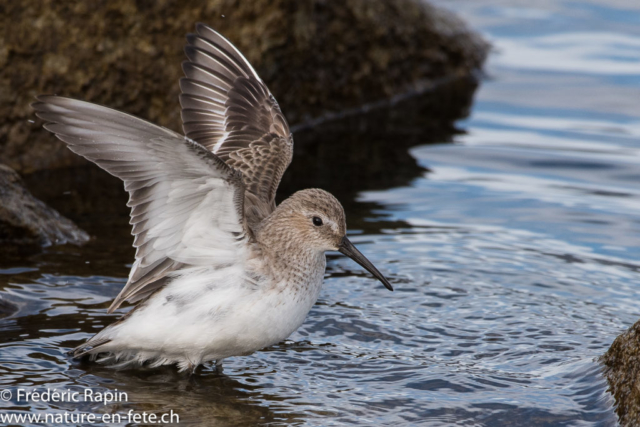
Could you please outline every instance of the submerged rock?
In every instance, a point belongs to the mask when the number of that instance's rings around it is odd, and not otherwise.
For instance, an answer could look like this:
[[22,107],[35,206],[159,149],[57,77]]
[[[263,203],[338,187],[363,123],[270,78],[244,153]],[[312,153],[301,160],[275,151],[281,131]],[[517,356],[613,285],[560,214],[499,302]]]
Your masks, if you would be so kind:
[[635,426],[640,425],[640,319],[624,333],[617,337],[609,349],[601,358],[601,362],[605,365],[604,374],[609,384],[609,390],[616,400],[616,412],[622,426]]
[[19,309],[18,305],[12,302],[7,300],[0,295],[0,319],[11,316],[12,315],[16,313]]
[[89,236],[69,220],[63,217],[59,213],[31,195],[16,172],[4,165],[0,164],[0,243],[4,251],[32,246],[37,247],[45,245],[68,243],[80,244],[89,240]]
[[[429,88],[445,82],[474,79],[486,56],[489,46],[455,17],[420,0],[349,0],[335,1],[313,0],[256,0],[249,2],[230,0],[159,2],[144,0],[115,0],[107,2],[44,2],[40,0],[25,0],[1,5],[0,26],[6,30],[0,37],[0,153],[0,159],[22,173],[82,162],[37,125],[28,121],[34,117],[29,105],[38,93],[51,93],[83,99],[124,111],[176,130],[181,129],[178,96],[185,34],[194,30],[194,24],[199,21],[209,24],[230,39],[249,59],[275,95],[292,125],[339,116],[344,112],[360,112],[386,105],[404,96],[429,96]],[[437,110],[439,123],[449,124],[466,112],[468,104]],[[385,116],[386,121],[398,116],[418,121],[426,118],[421,110]],[[460,99],[470,100],[475,86],[468,84],[469,94]]]

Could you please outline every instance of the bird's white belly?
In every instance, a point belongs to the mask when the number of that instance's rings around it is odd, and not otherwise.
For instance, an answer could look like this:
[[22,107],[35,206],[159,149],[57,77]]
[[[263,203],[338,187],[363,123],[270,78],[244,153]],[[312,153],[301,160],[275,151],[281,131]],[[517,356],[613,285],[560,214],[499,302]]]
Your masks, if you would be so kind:
[[244,272],[240,266],[232,266],[219,270],[195,269],[188,274],[177,278],[136,311],[130,317],[110,331],[110,351],[124,350],[128,353],[136,353],[138,359],[164,358],[169,363],[178,361],[195,364],[237,355],[245,355],[283,340],[300,326],[318,297],[324,271],[310,276],[303,289],[283,283],[263,283],[251,284],[246,281]]

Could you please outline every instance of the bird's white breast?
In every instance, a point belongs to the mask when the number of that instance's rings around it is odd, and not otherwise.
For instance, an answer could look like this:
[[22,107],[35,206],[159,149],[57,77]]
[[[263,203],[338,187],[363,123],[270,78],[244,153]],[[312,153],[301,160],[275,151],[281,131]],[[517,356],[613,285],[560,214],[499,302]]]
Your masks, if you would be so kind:
[[311,270],[303,283],[292,283],[262,276],[247,277],[246,265],[236,264],[218,268],[197,267],[181,270],[179,275],[134,312],[123,322],[103,331],[111,341],[108,347],[111,352],[120,348],[137,353],[139,358],[164,358],[168,361],[185,361],[194,364],[250,353],[283,340],[299,327],[317,299],[325,270],[323,255],[322,264]]

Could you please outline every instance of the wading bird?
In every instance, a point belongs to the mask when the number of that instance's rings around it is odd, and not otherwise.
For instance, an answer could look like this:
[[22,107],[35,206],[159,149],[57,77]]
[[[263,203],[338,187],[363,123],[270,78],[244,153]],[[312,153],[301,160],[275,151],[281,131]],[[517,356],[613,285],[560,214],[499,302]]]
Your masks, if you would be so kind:
[[276,207],[275,196],[281,177],[292,160],[293,138],[278,104],[250,64],[232,44],[209,27],[199,24],[196,33],[187,36],[185,75],[180,82],[184,136],[129,115],[102,106],[58,96],[39,96],[33,106],[37,115],[47,123],[43,126],[65,142],[70,149],[122,180],[129,197],[136,255],[127,283],[107,311],[114,312],[125,300],[138,305],[120,319],[72,351],[74,358],[88,355],[118,367],[177,364],[180,370],[193,370],[202,363],[247,354],[285,339],[301,325],[319,295],[326,264],[325,251],[337,250],[359,263],[391,290],[388,280],[347,240],[344,209],[335,197],[319,188],[298,191]]

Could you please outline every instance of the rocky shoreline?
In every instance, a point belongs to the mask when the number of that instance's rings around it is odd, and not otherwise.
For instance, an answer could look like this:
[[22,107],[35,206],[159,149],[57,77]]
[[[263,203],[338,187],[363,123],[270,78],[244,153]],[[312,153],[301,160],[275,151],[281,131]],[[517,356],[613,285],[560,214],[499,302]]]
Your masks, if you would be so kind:
[[405,126],[412,130],[448,127],[468,112],[489,45],[454,15],[419,0],[348,0],[340,2],[286,0],[242,2],[228,0],[172,2],[146,2],[123,0],[94,4],[82,2],[72,4],[27,0],[3,6],[0,26],[7,29],[0,40],[0,143],[0,169],[7,184],[3,183],[5,213],[0,216],[0,240],[17,247],[86,241],[86,234],[29,194],[11,168],[22,174],[83,164],[85,160],[73,154],[41,127],[29,105],[37,94],[53,93],[90,101],[124,111],[176,130],[181,129],[178,95],[185,36],[201,20],[228,37],[249,59],[275,95],[294,129],[310,128],[330,120],[340,126],[358,120],[358,126],[380,127]]
[[[127,112],[175,130],[181,129],[178,99],[185,36],[199,20],[207,23],[229,38],[249,59],[277,98],[291,125],[308,123],[325,116],[337,115],[370,104],[391,100],[398,95],[424,93],[423,89],[444,79],[476,77],[490,48],[483,39],[450,13],[416,0],[389,2],[378,0],[351,0],[336,2],[313,0],[295,1],[291,0],[240,2],[225,0],[206,2],[146,2],[119,0],[90,6],[85,2],[71,4],[26,0],[7,5],[0,19],[1,26],[7,29],[0,46],[0,113],[0,161],[21,173],[79,164],[83,160],[66,150],[35,122],[29,105],[37,94],[52,93],[86,100]],[[458,111],[451,111],[451,115],[438,120],[451,123],[460,117]]]

